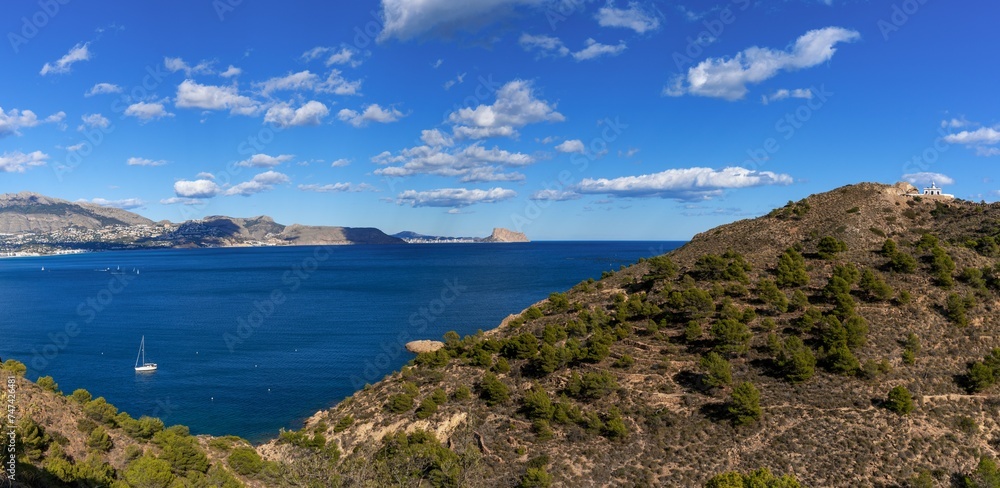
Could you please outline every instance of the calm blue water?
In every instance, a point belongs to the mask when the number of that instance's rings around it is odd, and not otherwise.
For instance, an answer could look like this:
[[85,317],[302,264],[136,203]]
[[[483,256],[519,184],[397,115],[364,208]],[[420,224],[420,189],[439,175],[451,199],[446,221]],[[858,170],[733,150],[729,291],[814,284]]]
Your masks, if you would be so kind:
[[[543,242],[505,245],[469,244],[255,248],[113,252],[38,258],[0,259],[0,358],[16,358],[28,364],[30,379],[51,374],[65,393],[83,387],[136,417],[150,415],[190,426],[194,433],[241,435],[256,442],[276,435],[279,428],[299,428],[304,418],[343,399],[368,382],[373,383],[413,358],[401,347],[409,340],[440,337],[452,329],[463,335],[495,327],[504,317],[582,280],[679,246],[680,242]],[[159,363],[158,372],[138,375],[133,369],[142,335],[146,340],[147,361]]]

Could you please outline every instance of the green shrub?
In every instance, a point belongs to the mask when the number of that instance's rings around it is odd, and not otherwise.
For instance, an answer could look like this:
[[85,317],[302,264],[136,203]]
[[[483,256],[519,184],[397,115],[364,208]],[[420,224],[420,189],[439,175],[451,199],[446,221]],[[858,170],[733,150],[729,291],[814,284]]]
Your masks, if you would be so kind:
[[746,352],[749,348],[750,341],[753,335],[746,325],[738,321],[730,319],[723,319],[714,323],[711,329],[711,332],[716,342],[716,350],[723,354],[741,354]]
[[745,474],[737,472],[729,472],[720,474],[713,477],[706,483],[705,488],[801,488],[801,486],[794,476],[788,474],[777,478],[768,468],[762,468],[755,471]]
[[969,322],[967,315],[967,309],[975,306],[975,300],[971,297],[963,297],[955,293],[950,293],[946,299],[945,310],[947,318],[954,324],[963,327],[967,326]]
[[837,253],[847,251],[848,249],[847,244],[831,236],[824,236],[819,242],[817,248],[817,254],[822,259],[831,260],[836,258]]
[[760,392],[751,382],[745,382],[736,386],[733,391],[727,409],[729,414],[736,425],[745,425],[759,421],[762,416],[762,409],[760,405]]
[[38,378],[37,384],[45,390],[58,394],[61,394],[58,389],[58,385],[51,376],[43,376]]
[[488,406],[494,406],[509,401],[509,391],[506,385],[502,382],[492,373],[485,373],[478,385],[481,398],[485,401]]
[[581,376],[574,372],[568,381],[565,390],[567,395],[580,399],[593,400],[602,398],[618,388],[617,382],[614,376],[607,372],[589,372],[585,373]]
[[861,276],[859,287],[864,294],[871,300],[884,301],[890,299],[894,293],[892,287],[887,284],[881,276],[871,269],[865,269]]
[[339,433],[344,431],[348,429],[353,424],[355,420],[352,415],[348,414],[341,418],[335,425],[333,429],[335,433]]
[[628,429],[624,421],[618,408],[612,406],[605,420],[602,431],[602,435],[611,440],[620,440],[626,438],[628,435]]
[[700,365],[705,374],[703,381],[709,388],[720,388],[729,385],[732,380],[731,364],[725,358],[714,352],[710,352],[700,360]]
[[413,408],[414,403],[414,399],[411,395],[401,393],[390,396],[386,406],[392,413],[403,413],[408,411]]
[[536,384],[523,396],[521,403],[522,405],[521,410],[527,418],[534,420],[538,419],[547,420],[551,419],[554,413],[554,407],[548,394],[542,386]]
[[457,388],[453,394],[454,399],[457,401],[463,401],[469,399],[471,396],[471,389],[464,385]]
[[123,477],[128,486],[138,487],[161,488],[166,488],[171,485],[175,478],[171,471],[171,467],[170,463],[162,459],[158,459],[148,455],[144,455],[130,463],[127,467]]
[[517,486],[520,488],[547,488],[551,486],[552,482],[552,477],[548,474],[544,468],[534,468],[532,467],[527,469],[524,475]]
[[885,406],[887,409],[900,415],[906,415],[912,412],[915,408],[911,393],[909,391],[905,386],[895,386],[889,393]]
[[239,447],[234,449],[229,455],[227,459],[227,464],[238,474],[244,476],[252,476],[258,474],[264,467],[264,462],[255,449],[248,447]]
[[937,285],[942,287],[949,288],[954,285],[953,273],[956,267],[955,263],[945,250],[940,247],[934,247],[932,251],[931,270],[935,277]]
[[70,396],[71,399],[81,404],[85,404],[91,401],[92,397],[88,391],[84,389],[76,389]]
[[782,345],[779,353],[776,359],[776,364],[786,379],[793,383],[800,383],[809,380],[814,374],[817,360],[811,349],[799,338],[794,336],[786,339]]
[[775,283],[782,288],[786,288],[796,286],[806,286],[809,282],[809,277],[804,258],[798,251],[793,248],[787,248],[779,258],[776,273]]
[[626,369],[634,365],[635,359],[631,355],[627,354],[623,354],[621,357],[616,360],[613,364],[614,367]]
[[106,430],[102,427],[98,426],[90,434],[86,442],[87,447],[94,449],[101,452],[106,452],[110,450],[112,446],[112,441]]
[[419,419],[425,419],[431,416],[438,411],[438,405],[433,399],[429,398],[424,398],[421,402],[419,406],[416,411],[416,417]]
[[115,425],[115,419],[118,412],[117,408],[110,404],[102,397],[99,397],[86,403],[83,408],[84,413],[90,418],[96,421],[110,425]]
[[538,350],[538,340],[532,333],[524,333],[508,339],[501,349],[501,354],[510,359],[528,359],[534,356]]
[[762,279],[758,282],[757,289],[758,298],[765,304],[775,312],[782,313],[788,311],[788,300],[784,293],[778,287],[774,282],[768,279]]
[[0,370],[14,376],[23,377],[27,370],[27,368],[25,364],[13,359],[9,359],[0,364]]

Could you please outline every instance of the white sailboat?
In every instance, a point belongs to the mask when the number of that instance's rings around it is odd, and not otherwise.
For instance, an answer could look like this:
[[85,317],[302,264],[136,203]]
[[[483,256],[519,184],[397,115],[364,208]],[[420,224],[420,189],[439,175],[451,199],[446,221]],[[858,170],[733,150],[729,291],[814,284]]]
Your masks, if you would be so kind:
[[[157,370],[157,363],[146,363],[145,358],[144,336],[143,335],[140,345],[140,349],[137,358],[134,370],[137,372],[151,372]],[[140,365],[140,356],[142,360],[141,367]]]

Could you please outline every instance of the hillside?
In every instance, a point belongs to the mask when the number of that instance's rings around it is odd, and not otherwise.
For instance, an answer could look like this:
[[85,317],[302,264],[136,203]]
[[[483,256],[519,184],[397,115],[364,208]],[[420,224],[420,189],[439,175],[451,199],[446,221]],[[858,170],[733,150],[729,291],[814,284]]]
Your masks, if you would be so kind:
[[76,203],[27,192],[12,194],[0,194],[0,234],[12,234],[32,232],[51,232],[76,227],[93,230],[116,225],[152,225],[153,221],[127,211],[84,203]]
[[[905,197],[903,188],[868,183],[849,186],[794,202],[763,217],[732,223],[699,235],[680,249],[580,284],[506,319],[497,329],[463,338],[449,332],[443,350],[418,355],[411,365],[307,420],[304,427],[255,448],[264,460],[239,480],[253,486],[724,486],[744,486],[737,474],[765,468],[784,479],[754,486],[999,486],[995,462],[1000,452],[1000,346],[997,320],[1000,303],[1000,207]],[[72,420],[55,421],[37,413],[33,417],[47,431],[71,431]],[[199,445],[224,468],[233,464],[206,437]],[[113,450],[106,456],[120,473],[132,467],[117,461]],[[148,447],[149,456],[165,457],[156,445]]]

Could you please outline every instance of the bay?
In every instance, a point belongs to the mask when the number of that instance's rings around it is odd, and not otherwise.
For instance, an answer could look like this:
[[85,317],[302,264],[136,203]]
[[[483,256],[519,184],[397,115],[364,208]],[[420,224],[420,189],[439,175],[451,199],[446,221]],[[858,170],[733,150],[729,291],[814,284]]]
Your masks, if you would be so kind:
[[[680,246],[683,242],[538,242],[519,244],[456,244],[203,249],[111,252],[0,260],[0,358],[16,358],[29,366],[29,379],[51,374],[65,393],[82,387],[134,416],[160,416],[167,424],[187,424],[195,434],[239,435],[257,443],[277,435],[280,428],[294,429],[316,411],[330,407],[368,383],[375,383],[414,357],[402,348],[408,340],[438,339],[450,329],[464,335],[496,327],[504,317],[587,279]],[[160,364],[156,373],[136,374],[133,369],[141,337],[146,336],[146,360]]]

